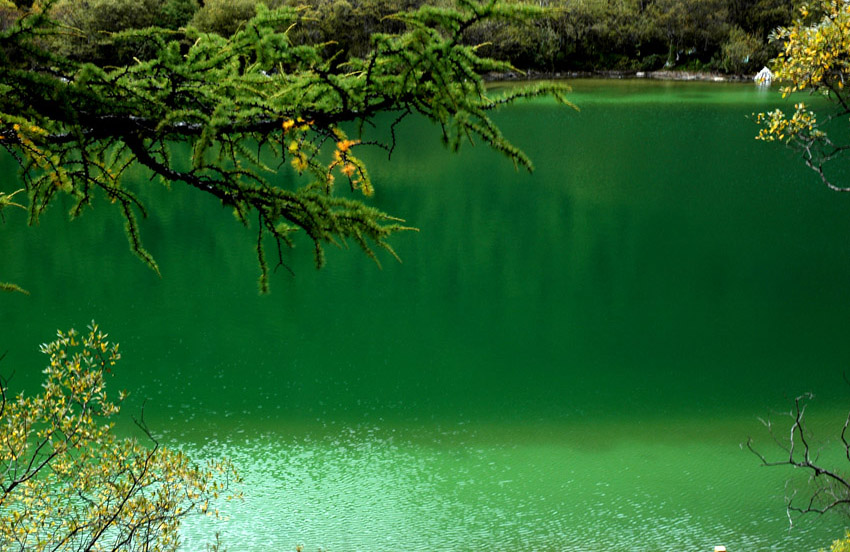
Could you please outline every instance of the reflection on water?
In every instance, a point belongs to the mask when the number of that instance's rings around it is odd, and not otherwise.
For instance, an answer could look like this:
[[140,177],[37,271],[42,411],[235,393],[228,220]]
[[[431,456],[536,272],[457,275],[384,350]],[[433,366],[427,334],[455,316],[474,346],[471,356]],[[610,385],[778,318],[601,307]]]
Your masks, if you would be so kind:
[[[256,435],[183,447],[197,457],[226,453],[242,466],[251,491],[241,504],[223,506],[233,516],[219,527],[230,550],[294,550],[299,543],[307,550],[352,551],[440,550],[551,551],[707,550],[724,543],[729,550],[812,550],[812,542],[840,531],[840,524],[815,519],[790,533],[783,515],[779,474],[755,469],[755,458],[723,439],[701,435],[702,423],[677,424],[675,435],[665,426],[642,427],[638,424],[596,425],[577,427],[435,427],[327,426]],[[185,528],[186,549],[198,549],[209,536],[209,524],[195,519]],[[725,420],[725,435],[752,430],[751,420]],[[754,469],[740,470],[742,463]]]
[[[815,550],[841,534],[840,519],[805,520],[789,532],[782,498],[786,473],[762,469],[738,445],[758,429],[757,416],[786,407],[795,395],[812,390],[821,408],[843,410],[847,395],[840,378],[850,354],[847,327],[850,219],[845,198],[824,190],[783,150],[756,142],[749,115],[779,100],[743,84],[579,82],[575,88],[579,114],[537,101],[498,114],[506,134],[529,153],[539,169],[530,177],[479,146],[450,157],[439,145],[437,129],[417,119],[402,125],[392,163],[377,154],[370,158],[377,206],[420,228],[392,242],[405,263],[386,260],[381,271],[355,250],[329,250],[327,269],[314,273],[309,245],[285,254],[296,276],[280,271],[272,277],[272,296],[257,297],[254,236],[215,201],[180,188],[165,192],[136,175],[152,216],[142,223],[142,235],[163,271],[161,280],[128,253],[120,218],[99,207],[70,223],[59,205],[35,228],[24,228],[24,213],[8,212],[0,233],[4,261],[0,280],[21,283],[32,295],[0,294],[4,364],[16,367],[15,386],[39,385],[37,343],[48,340],[57,328],[82,327],[93,318],[121,344],[124,360],[109,385],[130,390],[127,415],[140,412],[165,441],[201,455],[231,454],[246,476],[245,503],[227,506],[232,518],[221,529],[229,550],[292,550],[297,543],[331,550],[709,550],[717,543],[734,550]],[[195,551],[203,524],[192,521],[185,549]]]

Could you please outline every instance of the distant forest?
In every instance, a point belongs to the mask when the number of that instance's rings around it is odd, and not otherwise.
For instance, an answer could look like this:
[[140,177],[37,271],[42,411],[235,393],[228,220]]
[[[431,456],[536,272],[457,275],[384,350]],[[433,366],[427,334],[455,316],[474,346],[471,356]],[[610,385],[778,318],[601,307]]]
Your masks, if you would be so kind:
[[[482,45],[479,53],[511,62],[518,69],[549,73],[579,71],[630,71],[668,69],[715,71],[736,74],[755,73],[775,55],[777,46],[769,41],[772,29],[791,23],[802,0],[538,0],[527,3],[544,8],[542,15],[527,23],[487,22],[466,30],[465,39],[469,44]],[[55,46],[65,53],[106,65],[134,55],[104,37],[111,32],[154,25],[174,29],[191,25],[201,30],[229,35],[254,14],[259,1],[271,7],[289,6],[303,9],[303,23],[289,32],[294,42],[325,43],[339,52],[338,59],[362,55],[370,49],[369,38],[372,33],[399,31],[401,23],[386,16],[424,4],[451,4],[449,0],[58,0],[51,8],[56,18],[76,30]],[[0,0],[0,29],[33,7],[31,1]]]

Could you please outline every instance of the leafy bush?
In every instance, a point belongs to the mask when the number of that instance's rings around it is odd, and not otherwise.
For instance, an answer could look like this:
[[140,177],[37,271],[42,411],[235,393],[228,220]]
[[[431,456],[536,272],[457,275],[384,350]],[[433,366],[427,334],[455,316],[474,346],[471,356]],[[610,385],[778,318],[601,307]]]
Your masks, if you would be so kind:
[[7,0],[0,0],[0,31],[8,28],[19,18],[21,14],[20,12],[13,3]]
[[198,466],[183,454],[163,448],[156,442],[142,422],[138,424],[152,444],[146,447],[137,439],[118,439],[112,430],[123,392],[116,403],[107,397],[105,376],[119,360],[118,344],[112,345],[93,322],[86,334],[80,335],[75,331],[59,332],[56,340],[40,347],[49,358],[41,393],[28,396],[22,393],[11,399],[5,380],[0,382],[0,542],[4,551],[169,550],[176,548],[180,521],[189,514],[215,512],[211,503],[239,477],[227,461]]
[[744,31],[739,27],[732,27],[728,39],[721,47],[722,60],[721,65],[724,70],[731,73],[739,73],[751,72],[759,66],[764,64],[766,58],[763,45],[760,40]]
[[200,6],[196,0],[164,0],[156,17],[155,25],[170,29],[177,29],[184,26],[190,22]]
[[161,4],[160,0],[61,0],[53,6],[54,13],[61,16],[62,21],[85,33],[95,33],[114,32],[136,28],[143,28],[153,25]]
[[53,47],[59,54],[103,65],[130,62],[133,57],[145,57],[151,48],[142,42],[126,40],[116,43],[111,39],[113,34],[123,31],[158,26],[170,29],[176,29],[188,23],[198,9],[197,0],[60,0],[51,7],[51,15],[72,30],[60,36],[51,37]]
[[192,26],[203,32],[213,32],[225,37],[229,37],[248,21],[256,15],[257,0],[207,0],[202,8],[198,10],[191,22]]
[[850,531],[848,531],[843,538],[835,540],[830,547],[829,552],[850,552]]

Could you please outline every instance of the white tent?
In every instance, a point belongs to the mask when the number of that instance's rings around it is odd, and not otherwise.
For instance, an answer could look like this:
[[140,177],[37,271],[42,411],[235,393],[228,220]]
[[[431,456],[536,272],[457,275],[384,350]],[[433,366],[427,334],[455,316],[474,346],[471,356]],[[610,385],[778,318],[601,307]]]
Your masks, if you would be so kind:
[[754,78],[755,82],[760,85],[770,85],[775,75],[766,67],[762,67],[764,68],[756,74]]

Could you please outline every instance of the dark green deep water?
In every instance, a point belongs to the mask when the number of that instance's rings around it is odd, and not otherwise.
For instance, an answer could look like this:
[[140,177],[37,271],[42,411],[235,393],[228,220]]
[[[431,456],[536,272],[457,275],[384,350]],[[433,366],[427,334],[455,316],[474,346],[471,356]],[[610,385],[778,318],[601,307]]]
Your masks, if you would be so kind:
[[[245,475],[245,502],[225,505],[231,520],[214,527],[208,520],[191,521],[186,528],[186,550],[195,550],[217,529],[230,550],[292,550],[297,543],[334,552],[457,550],[526,551],[714,550],[816,550],[843,533],[840,517],[806,518],[789,527],[784,511],[786,470],[764,468],[738,446],[752,434],[770,451],[757,417],[788,408],[795,395],[811,390],[821,437],[841,427],[849,389],[842,379],[849,358],[850,197],[825,191],[783,148],[756,142],[749,114],[781,104],[777,94],[746,85],[577,80],[573,96],[580,113],[543,101],[516,106],[497,115],[505,134],[530,154],[538,168],[531,177],[483,147],[465,147],[453,157],[440,146],[436,128],[416,119],[402,125],[392,163],[377,153],[371,159],[377,205],[420,228],[393,241],[403,265],[384,257],[382,271],[354,249],[329,251],[327,269],[314,271],[308,242],[286,257],[296,276],[277,271],[270,296],[258,297],[252,235],[212,200],[182,190],[144,192],[152,211],[142,235],[163,269],[161,280],[129,254],[119,219],[102,206],[71,223],[58,205],[37,228],[25,228],[22,214],[6,211],[0,239],[4,259],[0,279],[23,284],[33,295],[0,294],[0,351],[8,351],[3,372],[15,371],[13,386],[35,386],[43,362],[36,349],[59,328],[82,327],[93,318],[122,346],[124,357],[113,384],[132,391],[124,411],[136,415],[146,399],[145,419],[169,443],[201,456],[229,454]],[[9,159],[0,162],[3,192],[18,188]]]

